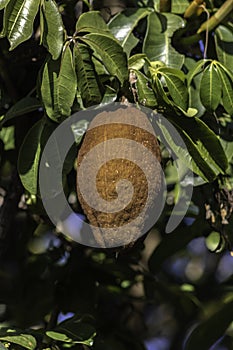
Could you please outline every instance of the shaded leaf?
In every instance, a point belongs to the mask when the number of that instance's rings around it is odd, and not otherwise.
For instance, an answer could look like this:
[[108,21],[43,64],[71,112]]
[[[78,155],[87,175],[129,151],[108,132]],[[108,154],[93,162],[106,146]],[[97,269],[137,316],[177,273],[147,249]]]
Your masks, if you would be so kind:
[[221,24],[217,28],[216,27],[214,39],[215,38],[216,49],[218,60],[225,65],[228,69],[232,71],[233,69],[233,52],[232,48],[233,36],[233,28],[229,26],[228,27]]
[[206,67],[203,73],[202,80],[201,78],[200,95],[201,101],[204,107],[208,110],[213,111],[218,107],[219,103],[220,103],[222,90],[221,85],[221,81],[219,78],[216,67],[212,62],[210,65]]
[[41,40],[42,44],[46,47],[52,56],[55,61],[60,55],[62,50],[63,44],[63,36],[64,30],[61,16],[58,9],[57,4],[52,0],[48,1],[44,0],[42,3],[40,15],[41,15],[40,23],[41,27]]
[[38,190],[38,178],[39,164],[42,150],[41,139],[43,131],[45,127],[45,122],[43,119],[38,122],[31,128],[26,136],[20,149],[18,161],[18,170],[22,183],[26,190],[27,190],[32,194],[37,194]]
[[69,116],[71,112],[71,107],[73,103],[76,93],[77,84],[77,80],[71,51],[69,47],[67,47],[63,53],[61,60],[55,60],[49,59],[45,64],[42,75],[41,90],[41,94],[42,98],[46,111],[47,115],[54,121],[58,121],[65,117]]
[[39,4],[38,0],[10,0],[6,7],[4,11],[4,25],[2,35],[6,35],[10,43],[10,50],[12,50],[16,47],[21,43],[29,39],[33,32],[33,26],[34,20],[39,8]]
[[219,66],[217,66],[217,71],[219,76],[221,80],[222,86],[222,104],[226,111],[231,115],[233,114],[233,82],[231,82],[229,78],[223,69]]
[[46,334],[53,339],[65,342],[79,343],[91,346],[93,345],[93,338],[95,337],[96,333],[96,332],[93,326],[88,323],[86,323],[86,321],[76,317],[75,317],[63,322],[56,327],[53,331],[47,331]]
[[15,103],[7,112],[5,115],[4,119],[2,120],[0,124],[2,125],[6,122],[14,118],[31,112],[37,110],[42,106],[38,99],[34,97],[32,97],[28,96],[24,98]]
[[192,331],[187,340],[185,344],[185,350],[197,350],[197,343],[200,349],[208,349],[222,336],[223,336],[226,330],[229,326],[233,319],[232,315],[233,313],[233,301],[231,300],[222,305],[221,309],[215,313],[206,320],[201,323]]
[[84,44],[80,44],[74,47],[75,63],[75,67],[77,75],[77,79],[78,89],[80,91],[81,97],[86,108],[87,107],[96,104],[100,103],[102,96],[100,89],[99,80],[97,75],[95,69],[94,65],[92,61],[92,50]]
[[145,38],[143,45],[143,51],[148,57],[152,61],[161,61],[170,67],[177,68],[181,68],[184,62],[184,55],[177,52],[171,44],[171,39],[175,31],[180,28],[184,26],[184,22],[182,18],[173,14],[167,13],[162,15],[154,12],[148,15],[147,24],[147,30]]
[[117,77],[122,85],[128,78],[128,73],[126,56],[122,48],[118,42],[114,39],[113,39],[108,36],[103,34],[98,34],[92,33],[86,35],[80,39],[92,48],[101,58],[103,63],[110,74]]
[[[202,72],[199,73],[194,76],[193,76],[188,87],[189,101],[189,107],[192,108],[196,108],[198,112],[197,111],[196,117],[199,117],[203,115],[205,111],[205,109],[201,102],[200,97],[200,92],[199,94],[200,89],[200,85],[202,76]],[[186,57],[185,61],[185,65],[189,71],[190,73],[195,66],[196,66],[196,62],[192,59]]]

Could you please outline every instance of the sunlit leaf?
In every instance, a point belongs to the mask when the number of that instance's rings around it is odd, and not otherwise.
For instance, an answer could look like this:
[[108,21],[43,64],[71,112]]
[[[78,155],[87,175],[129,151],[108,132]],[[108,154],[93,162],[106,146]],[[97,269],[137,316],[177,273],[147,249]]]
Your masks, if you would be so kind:
[[42,44],[46,47],[52,56],[55,61],[60,55],[62,50],[63,44],[63,35],[64,30],[61,16],[58,9],[57,4],[53,0],[47,1],[46,0],[42,2],[40,22],[41,26],[41,40]]
[[183,72],[180,71],[175,69],[164,68],[160,68],[159,71],[165,79],[167,87],[172,98],[175,104],[179,106],[182,110],[187,110],[188,104],[188,92],[186,87],[184,83],[184,76]]
[[129,69],[131,69],[140,70],[144,65],[146,61],[146,59],[147,59],[145,54],[136,54],[132,56],[131,56],[128,61],[128,65]]
[[128,73],[126,56],[117,40],[111,38],[107,35],[101,34],[91,33],[86,35],[80,39],[92,48],[101,58],[104,65],[111,75],[116,76],[119,80],[122,85],[128,78]]
[[149,107],[154,107],[157,105],[157,101],[155,95],[153,91],[149,86],[149,81],[147,77],[142,73],[139,71],[135,70],[134,72],[136,76],[137,80],[136,82],[136,86],[138,97],[138,102],[143,105]]
[[98,11],[92,11],[88,12],[82,13],[78,20],[76,24],[76,31],[78,32],[83,31],[95,33],[100,33],[100,31],[109,32],[107,25]]
[[39,4],[38,0],[10,0],[6,7],[4,11],[4,27],[1,35],[6,35],[10,43],[10,50],[12,50],[20,44],[30,38],[33,32],[33,26],[34,20],[39,8]]
[[6,8],[6,6],[9,2],[11,0],[1,0],[0,3],[0,10],[2,10],[5,6]]
[[25,334],[22,332],[9,329],[7,330],[0,330],[0,340],[3,341],[19,345],[26,349],[30,350],[34,350],[35,349],[37,344],[36,340],[33,336],[29,334]]
[[143,51],[148,57],[152,61],[161,61],[170,67],[177,68],[181,68],[184,62],[184,55],[177,52],[171,44],[171,39],[175,31],[184,26],[184,22],[182,18],[176,15],[169,13],[163,13],[163,15],[154,12],[149,15],[147,21],[147,30],[143,45]]
[[221,81],[217,72],[215,65],[211,63],[210,65],[206,67],[203,73],[202,80],[201,78],[200,95],[201,101],[203,105],[207,110],[214,111],[218,106],[220,102],[222,92]]
[[150,12],[151,11],[147,8],[143,8],[137,9],[131,8],[117,14],[109,23],[108,25],[110,30],[117,40],[121,43],[122,47],[126,46],[131,34],[134,29],[138,24],[140,20],[146,17]]
[[102,96],[100,88],[100,83],[97,75],[95,69],[94,65],[92,61],[92,50],[87,46],[82,44],[78,44],[80,45],[75,46],[74,50],[75,60],[75,67],[77,75],[77,79],[78,89],[80,91],[81,97],[86,108],[87,107],[96,104],[100,103]]
[[189,1],[187,0],[172,0],[171,3],[172,7],[171,5],[171,12],[174,13],[180,14],[184,13],[186,9],[189,5]]

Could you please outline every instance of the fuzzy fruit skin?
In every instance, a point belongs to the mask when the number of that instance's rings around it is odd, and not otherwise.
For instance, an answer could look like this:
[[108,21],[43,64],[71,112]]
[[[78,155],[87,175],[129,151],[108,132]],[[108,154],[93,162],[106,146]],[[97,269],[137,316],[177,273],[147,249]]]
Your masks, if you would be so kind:
[[[91,123],[86,133],[77,157],[77,195],[82,208],[89,222],[92,226],[93,235],[100,247],[110,247],[120,245],[124,240],[124,245],[130,244],[138,238],[147,218],[145,212],[142,216],[142,211],[145,207],[151,209],[161,187],[161,168],[159,164],[161,160],[160,148],[152,127],[146,115],[139,110],[133,107],[121,108],[114,111],[101,113],[96,116]],[[114,200],[119,199],[116,187],[120,180],[124,179],[129,181],[133,186],[134,191],[131,201],[122,210],[115,212],[102,212],[95,209],[96,205],[93,199],[91,206],[87,204],[85,200],[79,185],[78,176],[81,164],[86,158],[91,150],[98,145],[104,143],[108,149],[105,148],[103,153],[96,153],[96,160],[99,156],[104,159],[106,153],[116,152],[116,149],[111,144],[106,144],[106,141],[116,139],[118,140],[117,156],[103,164],[98,170],[97,176],[95,177],[94,162],[89,162],[87,167],[85,168],[87,177],[84,190],[85,193],[89,191],[89,179],[96,182],[96,187],[98,192],[101,197],[110,203]],[[151,158],[147,158],[142,155],[141,160],[143,166],[138,167],[135,149],[129,148],[125,140],[132,140],[143,146],[146,152],[150,152],[155,156],[158,161],[156,167],[152,167]],[[147,178],[144,174],[149,174],[153,181],[149,192],[148,189]],[[107,235],[103,229],[109,229],[113,229]],[[132,225],[126,229],[125,225],[133,221]],[[124,201],[124,191],[122,192],[120,200]],[[135,158],[135,162],[131,160]]]

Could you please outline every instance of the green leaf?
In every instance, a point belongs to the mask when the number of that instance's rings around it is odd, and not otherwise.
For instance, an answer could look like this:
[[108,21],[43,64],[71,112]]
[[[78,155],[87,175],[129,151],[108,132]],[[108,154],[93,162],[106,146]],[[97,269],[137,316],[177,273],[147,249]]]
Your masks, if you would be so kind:
[[117,91],[111,87],[110,86],[106,86],[106,89],[102,100],[100,104],[100,106],[106,105],[112,103],[116,101],[117,97]]
[[128,39],[123,47],[124,52],[126,53],[127,57],[130,57],[131,52],[135,46],[139,43],[139,39],[135,37],[133,33],[131,33]]
[[104,65],[111,75],[116,76],[119,80],[122,85],[128,78],[128,74],[127,61],[126,56],[122,48],[118,42],[114,39],[113,39],[108,36],[103,34],[98,34],[92,33],[86,35],[80,39],[92,48],[101,58]]
[[71,112],[71,107],[73,103],[76,94],[77,84],[77,80],[71,51],[69,47],[67,47],[63,53],[61,60],[55,60],[49,59],[45,64],[42,75],[41,92],[42,99],[46,110],[47,115],[54,121],[58,121],[65,117],[69,116]]
[[189,118],[179,115],[181,116],[166,115],[169,120],[177,129],[186,144],[187,149],[183,149],[179,144],[177,144],[174,138],[163,124],[158,120],[154,120],[165,140],[165,144],[167,144],[180,160],[195,173],[200,176],[206,181],[213,181],[219,173],[225,173],[228,166],[228,162],[222,146],[218,138],[212,130],[197,117]]
[[[199,117],[200,117],[204,114],[205,110],[205,109],[201,102],[200,97],[200,92],[199,94],[201,81],[202,76],[202,72],[200,72],[200,73],[193,76],[191,81],[190,82],[188,87],[189,101],[189,107],[197,109],[198,113],[194,116]],[[196,63],[193,59],[189,58],[186,57],[185,62],[185,67],[191,72],[194,67],[196,67]]]
[[117,14],[108,24],[110,30],[114,36],[121,44],[123,48],[126,46],[131,34],[134,29],[138,24],[140,20],[144,18],[151,12],[148,8],[144,8],[136,9],[131,8]]
[[61,16],[58,9],[57,4],[52,0],[49,1],[45,0],[42,3],[40,14],[41,34],[41,41],[44,47],[46,47],[52,56],[55,61],[60,55],[62,50],[63,44],[63,40],[64,30]]
[[233,33],[233,28],[229,26],[228,27],[221,24],[217,28],[216,27],[214,39],[215,38],[216,49],[218,60],[227,67],[228,67],[229,70],[233,71],[233,55],[232,51]]
[[66,47],[63,53],[62,57],[60,70],[58,78],[57,92],[58,100],[58,107],[61,114],[65,116],[69,116],[71,112],[71,107],[73,104],[75,98],[77,87],[77,79],[74,66],[72,53],[70,47]]
[[12,330],[8,330],[6,331],[0,330],[0,340],[8,342],[19,345],[26,349],[30,350],[34,350],[36,347],[36,340],[32,335],[26,334]]
[[231,82],[224,70],[220,67],[222,66],[217,66],[217,71],[222,83],[222,104],[226,111],[231,115],[233,114],[233,82]]
[[[192,65],[192,66],[189,71],[187,75],[187,82],[189,86],[192,82],[193,78],[199,74],[204,72],[204,66],[206,62],[210,62],[212,60],[201,60]],[[187,61],[187,58],[186,59]]]
[[131,56],[128,61],[128,65],[129,69],[140,70],[144,65],[147,59],[146,55],[144,54],[136,54],[132,56]]
[[207,110],[212,111],[216,110],[220,102],[222,93],[221,81],[217,72],[216,66],[212,62],[210,65],[206,67],[203,73],[202,80],[201,78],[200,95],[201,101],[203,105]]
[[14,118],[31,112],[37,110],[42,106],[38,99],[33,97],[28,96],[24,98],[23,98],[17,102],[8,110],[0,124],[1,125]]
[[31,128],[26,136],[20,149],[18,161],[18,170],[22,183],[26,190],[27,190],[32,194],[37,194],[38,190],[38,178],[39,164],[41,156],[42,150],[41,140],[43,131],[45,127],[45,123],[44,118],[38,122]]
[[99,11],[92,11],[81,14],[76,24],[76,32],[87,31],[85,32],[99,33],[104,31],[105,32],[109,32],[109,31],[108,27],[103,18],[100,14]]
[[165,80],[169,93],[173,100],[175,104],[185,111],[187,110],[188,104],[188,92],[186,87],[184,83],[185,76],[184,76],[183,72],[178,70],[164,67],[161,68],[157,70],[159,71],[157,72],[161,73]]
[[161,61],[170,67],[175,68],[181,68],[184,62],[184,55],[177,52],[174,48],[171,43],[171,39],[175,31],[180,28],[184,26],[184,20],[180,17],[173,14],[167,13],[162,15],[154,12],[149,15],[147,21],[147,31],[145,37],[143,45],[143,51],[148,57],[152,61]]
[[95,67],[92,61],[92,50],[88,46],[81,44],[74,46],[75,67],[77,75],[77,79],[78,89],[79,90],[85,107],[86,107],[100,103],[102,96],[100,88],[99,78],[98,77],[95,70]]
[[1,35],[6,35],[10,43],[10,50],[12,50],[20,44],[30,38],[33,32],[33,26],[34,20],[39,8],[39,0],[10,0],[6,7],[4,11],[4,27]]
[[60,341],[66,342],[70,343],[70,342],[79,344],[84,344],[90,346],[94,345],[93,344],[93,338],[95,337],[96,333],[96,332],[93,326],[81,319],[76,317],[73,318],[63,322],[56,327],[53,331],[48,331],[47,330],[46,335],[53,339]]
[[171,3],[172,6],[171,11],[173,13],[179,14],[183,14],[188,6],[189,6],[189,1],[187,0],[172,0]]
[[4,145],[4,149],[7,151],[15,148],[15,128],[14,126],[10,126],[8,127],[3,127],[0,132],[0,139],[3,141]]
[[140,71],[134,70],[137,80],[136,82],[136,86],[138,98],[138,102],[143,105],[149,107],[154,107],[157,105],[157,101],[154,93],[152,89],[148,87],[149,82],[148,78],[142,73]]
[[6,7],[6,6],[9,2],[11,0],[0,0],[0,10],[1,10]]
[[219,173],[224,173],[228,166],[228,162],[225,153],[219,140],[215,133],[203,122],[198,118],[194,117],[190,119],[181,116],[172,121],[177,125],[186,144],[188,150],[192,158],[192,162],[194,162],[193,170],[199,175],[205,179],[209,181],[214,180]]
[[197,350],[197,344],[200,349],[208,349],[222,336],[223,336],[226,330],[232,322],[233,306],[233,302],[232,300],[223,304],[220,310],[216,312],[212,315],[208,317],[208,319],[199,324],[191,333],[188,338],[185,344],[185,350]]

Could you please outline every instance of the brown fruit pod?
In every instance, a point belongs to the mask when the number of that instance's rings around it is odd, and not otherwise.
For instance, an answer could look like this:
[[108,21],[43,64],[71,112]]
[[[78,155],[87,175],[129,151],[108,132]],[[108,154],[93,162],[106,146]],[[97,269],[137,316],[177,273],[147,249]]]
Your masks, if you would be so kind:
[[160,163],[161,159],[160,148],[152,126],[145,113],[134,107],[123,107],[109,112],[101,112],[91,122],[83,140],[77,159],[77,195],[82,208],[91,226],[94,238],[99,247],[103,248],[129,245],[148,231],[146,223],[151,220],[148,213],[157,201],[161,201],[159,194],[161,192],[162,174]]

